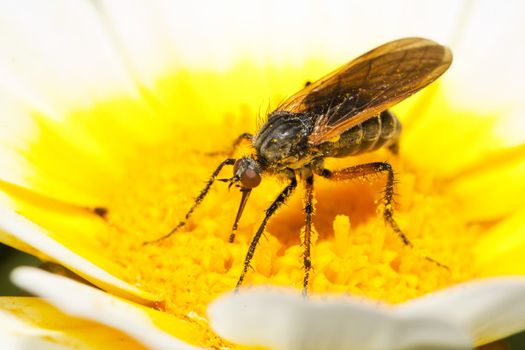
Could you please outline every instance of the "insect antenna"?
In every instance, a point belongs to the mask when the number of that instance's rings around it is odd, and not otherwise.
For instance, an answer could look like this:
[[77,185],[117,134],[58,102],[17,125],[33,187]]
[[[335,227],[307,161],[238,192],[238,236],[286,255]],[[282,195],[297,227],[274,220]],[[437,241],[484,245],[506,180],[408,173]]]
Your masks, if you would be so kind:
[[200,205],[208,193],[210,189],[223,167],[227,165],[234,165],[236,160],[232,158],[228,158],[221,162],[212,174],[205,186],[200,193],[196,198],[193,204],[186,214],[183,220],[182,220],[170,231],[166,234],[156,239],[148,241],[143,242],[143,245],[145,245],[159,242],[170,237],[185,225],[187,221],[191,216],[196,208]]

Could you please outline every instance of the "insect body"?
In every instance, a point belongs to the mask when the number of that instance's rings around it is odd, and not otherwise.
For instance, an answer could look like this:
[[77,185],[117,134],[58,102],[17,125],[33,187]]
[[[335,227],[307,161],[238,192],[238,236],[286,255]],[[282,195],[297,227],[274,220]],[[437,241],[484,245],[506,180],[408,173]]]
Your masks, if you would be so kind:
[[257,160],[262,166],[275,171],[285,168],[299,169],[327,157],[345,157],[375,150],[385,145],[395,147],[397,143],[402,126],[394,115],[387,110],[377,115],[344,131],[332,139],[315,144],[309,142],[309,137],[313,134],[316,115],[298,114],[279,112],[273,113],[255,136],[252,144],[257,152]]
[[323,78],[307,86],[286,100],[273,111],[255,135],[243,134],[234,142],[234,148],[244,140],[250,141],[255,151],[252,155],[238,159],[228,158],[218,166],[182,221],[168,234],[152,242],[157,242],[170,236],[183,226],[194,210],[202,201],[224,166],[233,164],[233,178],[219,179],[241,188],[242,197],[229,240],[234,241],[237,226],[252,189],[258,186],[263,174],[274,174],[285,178],[288,183],[267,210],[263,220],[251,241],[237,287],[242,284],[259,240],[270,218],[292,193],[298,184],[298,176],[304,183],[306,196],[304,209],[306,218],[304,240],[304,269],[303,292],[307,291],[311,266],[310,258],[313,205],[314,174],[332,180],[353,179],[379,173],[386,174],[386,185],[384,195],[384,218],[387,223],[406,245],[413,246],[393,218],[394,173],[389,163],[383,162],[367,163],[339,170],[330,170],[324,167],[323,160],[329,157],[345,157],[375,150],[381,147],[387,147],[396,154],[401,127],[397,119],[388,109],[431,83],[447,70],[453,58],[449,49],[430,40],[419,38],[404,38],[380,46],[350,62]]

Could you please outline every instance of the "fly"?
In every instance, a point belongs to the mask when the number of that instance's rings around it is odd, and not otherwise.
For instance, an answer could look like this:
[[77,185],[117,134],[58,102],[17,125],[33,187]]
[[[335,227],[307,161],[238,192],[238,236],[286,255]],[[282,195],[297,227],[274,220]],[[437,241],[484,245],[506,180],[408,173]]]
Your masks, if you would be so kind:
[[[224,181],[241,189],[242,197],[232,228],[229,241],[234,241],[239,221],[252,190],[260,184],[263,175],[279,175],[287,180],[286,186],[267,209],[263,219],[252,239],[245,257],[244,266],[237,283],[237,288],[242,285],[259,241],[270,218],[298,187],[298,176],[305,186],[305,223],[303,264],[304,268],[303,293],[307,293],[311,269],[311,230],[313,209],[314,175],[337,181],[366,177],[372,174],[386,174],[386,181],[383,202],[385,208],[383,212],[384,219],[405,245],[413,247],[411,242],[400,228],[393,216],[393,203],[395,176],[391,165],[386,162],[373,162],[336,170],[324,168],[324,159],[331,157],[346,157],[376,150],[382,146],[397,154],[401,127],[400,121],[388,109],[430,84],[444,73],[452,63],[452,53],[448,48],[428,39],[418,38],[403,38],[382,45],[353,60],[319,80],[309,84],[282,103],[273,111],[255,135],[244,133],[234,141],[233,150],[244,141],[250,142],[254,150],[254,154],[237,159],[227,158],[219,164],[185,216],[168,234],[144,244],[156,243],[167,238],[183,227],[194,211],[201,203],[216,180]],[[216,179],[224,166],[233,166],[233,177],[226,179]],[[433,259],[425,258],[445,267]]]

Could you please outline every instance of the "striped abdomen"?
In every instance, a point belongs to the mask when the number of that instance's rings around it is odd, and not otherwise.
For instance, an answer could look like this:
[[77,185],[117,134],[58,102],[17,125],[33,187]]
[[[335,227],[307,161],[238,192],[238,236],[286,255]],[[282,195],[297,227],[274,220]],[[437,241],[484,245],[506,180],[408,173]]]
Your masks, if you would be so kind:
[[339,138],[331,142],[326,142],[318,146],[324,157],[343,157],[372,151],[384,146],[389,146],[397,143],[401,129],[401,125],[397,118],[389,111],[384,111],[379,116],[373,117],[358,125],[342,133]]

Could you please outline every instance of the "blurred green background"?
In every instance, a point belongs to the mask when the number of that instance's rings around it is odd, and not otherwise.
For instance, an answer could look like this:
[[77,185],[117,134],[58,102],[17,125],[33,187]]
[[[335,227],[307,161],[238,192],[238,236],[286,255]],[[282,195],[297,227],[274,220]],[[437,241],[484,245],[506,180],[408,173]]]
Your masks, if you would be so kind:
[[[15,296],[28,295],[22,290],[21,290],[12,284],[9,279],[9,274],[11,270],[17,266],[40,266],[41,261],[30,255],[23,253],[4,245],[0,244],[0,296]],[[508,338],[505,341],[510,350],[525,350],[525,332],[513,336]]]
[[42,263],[38,259],[30,255],[18,251],[10,247],[0,244],[0,296],[13,296],[26,295],[24,292],[12,284],[9,279],[9,274],[12,269],[18,266],[38,266]]

